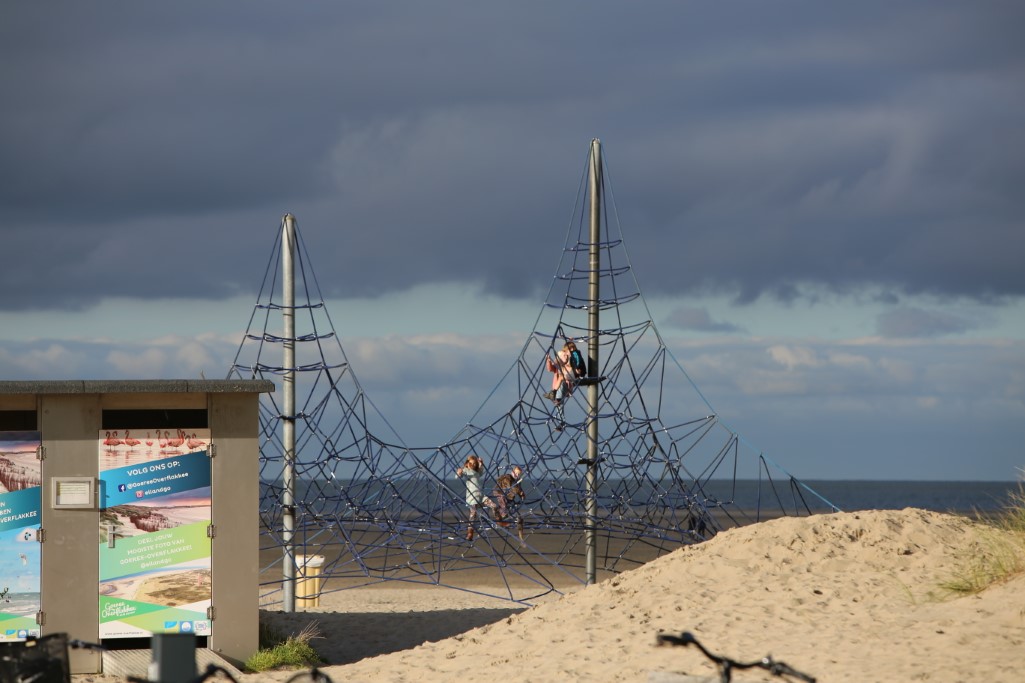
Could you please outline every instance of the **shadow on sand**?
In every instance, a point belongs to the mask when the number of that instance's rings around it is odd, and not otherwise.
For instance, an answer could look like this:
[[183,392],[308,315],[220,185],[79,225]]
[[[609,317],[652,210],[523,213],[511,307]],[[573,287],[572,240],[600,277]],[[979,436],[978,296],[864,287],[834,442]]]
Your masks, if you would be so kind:
[[427,642],[443,640],[476,628],[501,621],[527,609],[519,606],[511,608],[479,608],[400,612],[360,612],[350,613],[311,611],[287,613],[279,611],[260,610],[261,623],[270,627],[278,636],[285,637],[298,634],[308,627],[315,628],[320,635],[309,642],[329,665],[349,664],[367,658],[413,648]]

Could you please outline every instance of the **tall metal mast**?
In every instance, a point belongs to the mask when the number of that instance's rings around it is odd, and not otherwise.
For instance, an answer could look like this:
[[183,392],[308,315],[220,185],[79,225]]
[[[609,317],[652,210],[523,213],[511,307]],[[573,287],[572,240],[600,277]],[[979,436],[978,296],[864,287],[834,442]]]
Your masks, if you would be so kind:
[[590,380],[587,397],[588,406],[585,539],[586,553],[586,584],[596,583],[596,528],[597,510],[598,406],[599,387],[595,380],[599,367],[599,322],[600,228],[602,173],[600,140],[596,138],[591,141],[590,188],[589,301],[588,316],[588,376]]
[[295,245],[295,220],[293,215],[285,214],[282,225],[282,264],[283,304],[282,309],[284,350],[283,369],[283,409],[284,415],[282,432],[284,456],[282,515],[283,563],[283,611],[290,612],[295,611],[295,582],[296,574],[294,541],[295,509],[295,384],[296,376],[295,353],[295,288],[294,267]]

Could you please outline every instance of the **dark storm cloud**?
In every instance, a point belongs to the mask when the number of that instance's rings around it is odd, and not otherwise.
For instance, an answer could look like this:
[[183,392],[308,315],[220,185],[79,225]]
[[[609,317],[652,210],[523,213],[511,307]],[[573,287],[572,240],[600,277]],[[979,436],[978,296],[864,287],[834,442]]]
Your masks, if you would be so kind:
[[731,323],[715,321],[711,317],[707,310],[703,308],[681,307],[671,311],[664,322],[668,326],[683,330],[730,333],[743,331],[741,328]]
[[327,295],[365,295],[454,278],[483,283],[486,291],[509,296],[531,295],[552,278],[590,138],[603,138],[618,211],[642,284],[651,294],[723,289],[748,302],[761,296],[794,297],[798,282],[845,290],[880,284],[898,294],[923,291],[986,298],[1025,294],[1022,182],[1025,178],[1025,49],[1016,33],[1025,12],[1014,3],[861,3],[852,7],[806,3],[681,4],[525,3],[502,7],[463,3],[390,3],[386,5],[162,3],[66,4],[58,9],[8,2],[0,11],[0,82],[6,94],[0,117],[0,205],[5,215],[4,309],[77,308],[111,295],[221,297],[257,286],[282,213],[296,213]]
[[957,315],[940,311],[930,311],[914,308],[899,308],[879,315],[877,319],[877,330],[881,336],[893,338],[919,338],[932,337],[965,332],[977,327],[972,322]]

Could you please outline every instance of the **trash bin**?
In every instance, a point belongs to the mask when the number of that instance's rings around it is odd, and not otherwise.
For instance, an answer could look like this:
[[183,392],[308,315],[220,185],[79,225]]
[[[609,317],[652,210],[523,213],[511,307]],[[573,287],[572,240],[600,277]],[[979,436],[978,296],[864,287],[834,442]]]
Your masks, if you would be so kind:
[[296,588],[295,597],[297,607],[318,607],[321,587],[321,569],[325,558],[320,555],[296,555]]

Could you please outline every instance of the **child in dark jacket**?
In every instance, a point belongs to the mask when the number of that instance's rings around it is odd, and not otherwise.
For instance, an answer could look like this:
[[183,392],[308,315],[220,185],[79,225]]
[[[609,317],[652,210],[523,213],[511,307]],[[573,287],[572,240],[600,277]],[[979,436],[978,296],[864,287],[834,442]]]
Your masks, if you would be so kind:
[[509,474],[504,474],[498,477],[495,488],[492,493],[496,506],[496,520],[500,526],[509,527],[509,518],[514,519],[517,525],[517,531],[520,540],[523,544],[523,523],[518,511],[519,504],[526,496],[520,483],[522,476],[522,469],[518,466],[514,466]]

